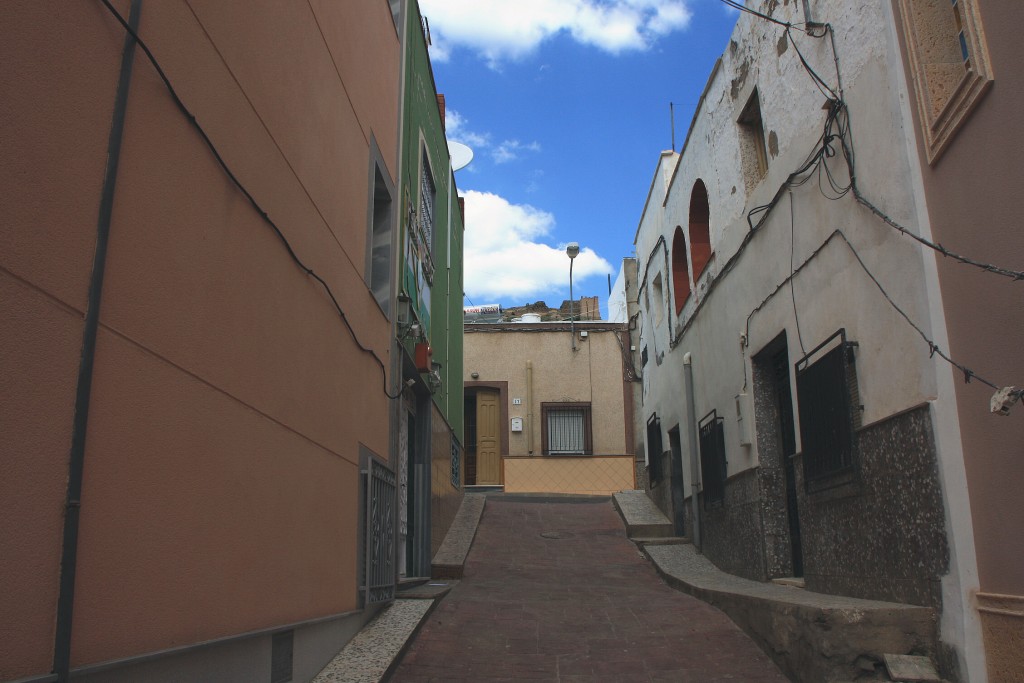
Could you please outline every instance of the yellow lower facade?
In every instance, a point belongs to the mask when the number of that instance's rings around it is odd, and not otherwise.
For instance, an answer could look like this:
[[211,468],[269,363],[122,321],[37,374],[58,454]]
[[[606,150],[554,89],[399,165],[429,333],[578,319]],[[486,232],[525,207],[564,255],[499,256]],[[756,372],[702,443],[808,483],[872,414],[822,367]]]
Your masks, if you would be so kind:
[[623,490],[635,488],[634,455],[616,455],[612,456],[532,456],[503,458],[504,482],[504,491],[508,493],[550,493],[608,495]]

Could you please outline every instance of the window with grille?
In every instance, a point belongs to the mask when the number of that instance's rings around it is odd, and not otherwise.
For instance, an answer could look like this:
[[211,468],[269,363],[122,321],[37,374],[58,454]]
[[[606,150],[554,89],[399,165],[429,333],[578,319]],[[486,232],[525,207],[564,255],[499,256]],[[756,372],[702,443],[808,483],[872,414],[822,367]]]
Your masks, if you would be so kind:
[[846,340],[845,329],[841,329],[796,363],[796,377],[805,486],[809,491],[829,487],[834,482],[841,484],[846,480],[839,475],[851,474],[856,468],[855,430],[860,426],[860,409],[854,355],[855,342]]
[[717,411],[712,411],[698,422],[703,498],[703,503],[705,508],[724,503],[727,474],[727,465],[724,434],[724,418],[717,416]]
[[428,253],[432,253],[432,246],[434,227],[434,218],[436,191],[429,160],[424,149],[422,160],[422,169],[420,199],[420,224]]
[[591,403],[541,403],[543,455],[589,455],[593,453],[592,444]]

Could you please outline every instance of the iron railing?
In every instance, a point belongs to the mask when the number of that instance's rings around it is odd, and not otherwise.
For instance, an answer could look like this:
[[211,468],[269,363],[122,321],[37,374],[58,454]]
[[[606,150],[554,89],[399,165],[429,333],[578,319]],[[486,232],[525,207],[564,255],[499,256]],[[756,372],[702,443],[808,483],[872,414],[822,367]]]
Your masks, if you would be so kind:
[[364,566],[362,591],[366,605],[394,600],[396,587],[395,556],[396,531],[395,527],[396,477],[394,472],[371,457],[365,471],[365,494]]
[[450,478],[453,487],[457,489],[461,488],[461,449],[458,443],[452,438],[451,447],[451,467]]

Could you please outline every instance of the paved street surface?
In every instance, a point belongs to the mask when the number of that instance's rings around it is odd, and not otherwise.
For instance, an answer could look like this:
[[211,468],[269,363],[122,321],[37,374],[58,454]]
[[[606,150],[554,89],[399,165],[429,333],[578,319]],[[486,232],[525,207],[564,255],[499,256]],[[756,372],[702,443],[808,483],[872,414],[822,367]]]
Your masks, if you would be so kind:
[[398,682],[455,681],[637,681],[783,683],[787,680],[766,655],[719,610],[666,586],[625,535],[623,523],[608,500],[581,502],[541,502],[492,496],[488,499],[462,582],[438,605],[412,643],[391,679]]

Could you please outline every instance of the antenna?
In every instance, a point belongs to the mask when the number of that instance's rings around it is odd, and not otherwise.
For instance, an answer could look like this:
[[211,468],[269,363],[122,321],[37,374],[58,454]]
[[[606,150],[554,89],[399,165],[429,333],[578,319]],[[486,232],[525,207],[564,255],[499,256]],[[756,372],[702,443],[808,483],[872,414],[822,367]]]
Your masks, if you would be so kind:
[[672,150],[674,153],[676,148],[675,137],[674,112],[674,103],[670,102],[670,120],[671,130]]
[[474,157],[472,149],[462,143],[454,141],[448,141],[448,146],[453,172],[460,170],[468,165]]

